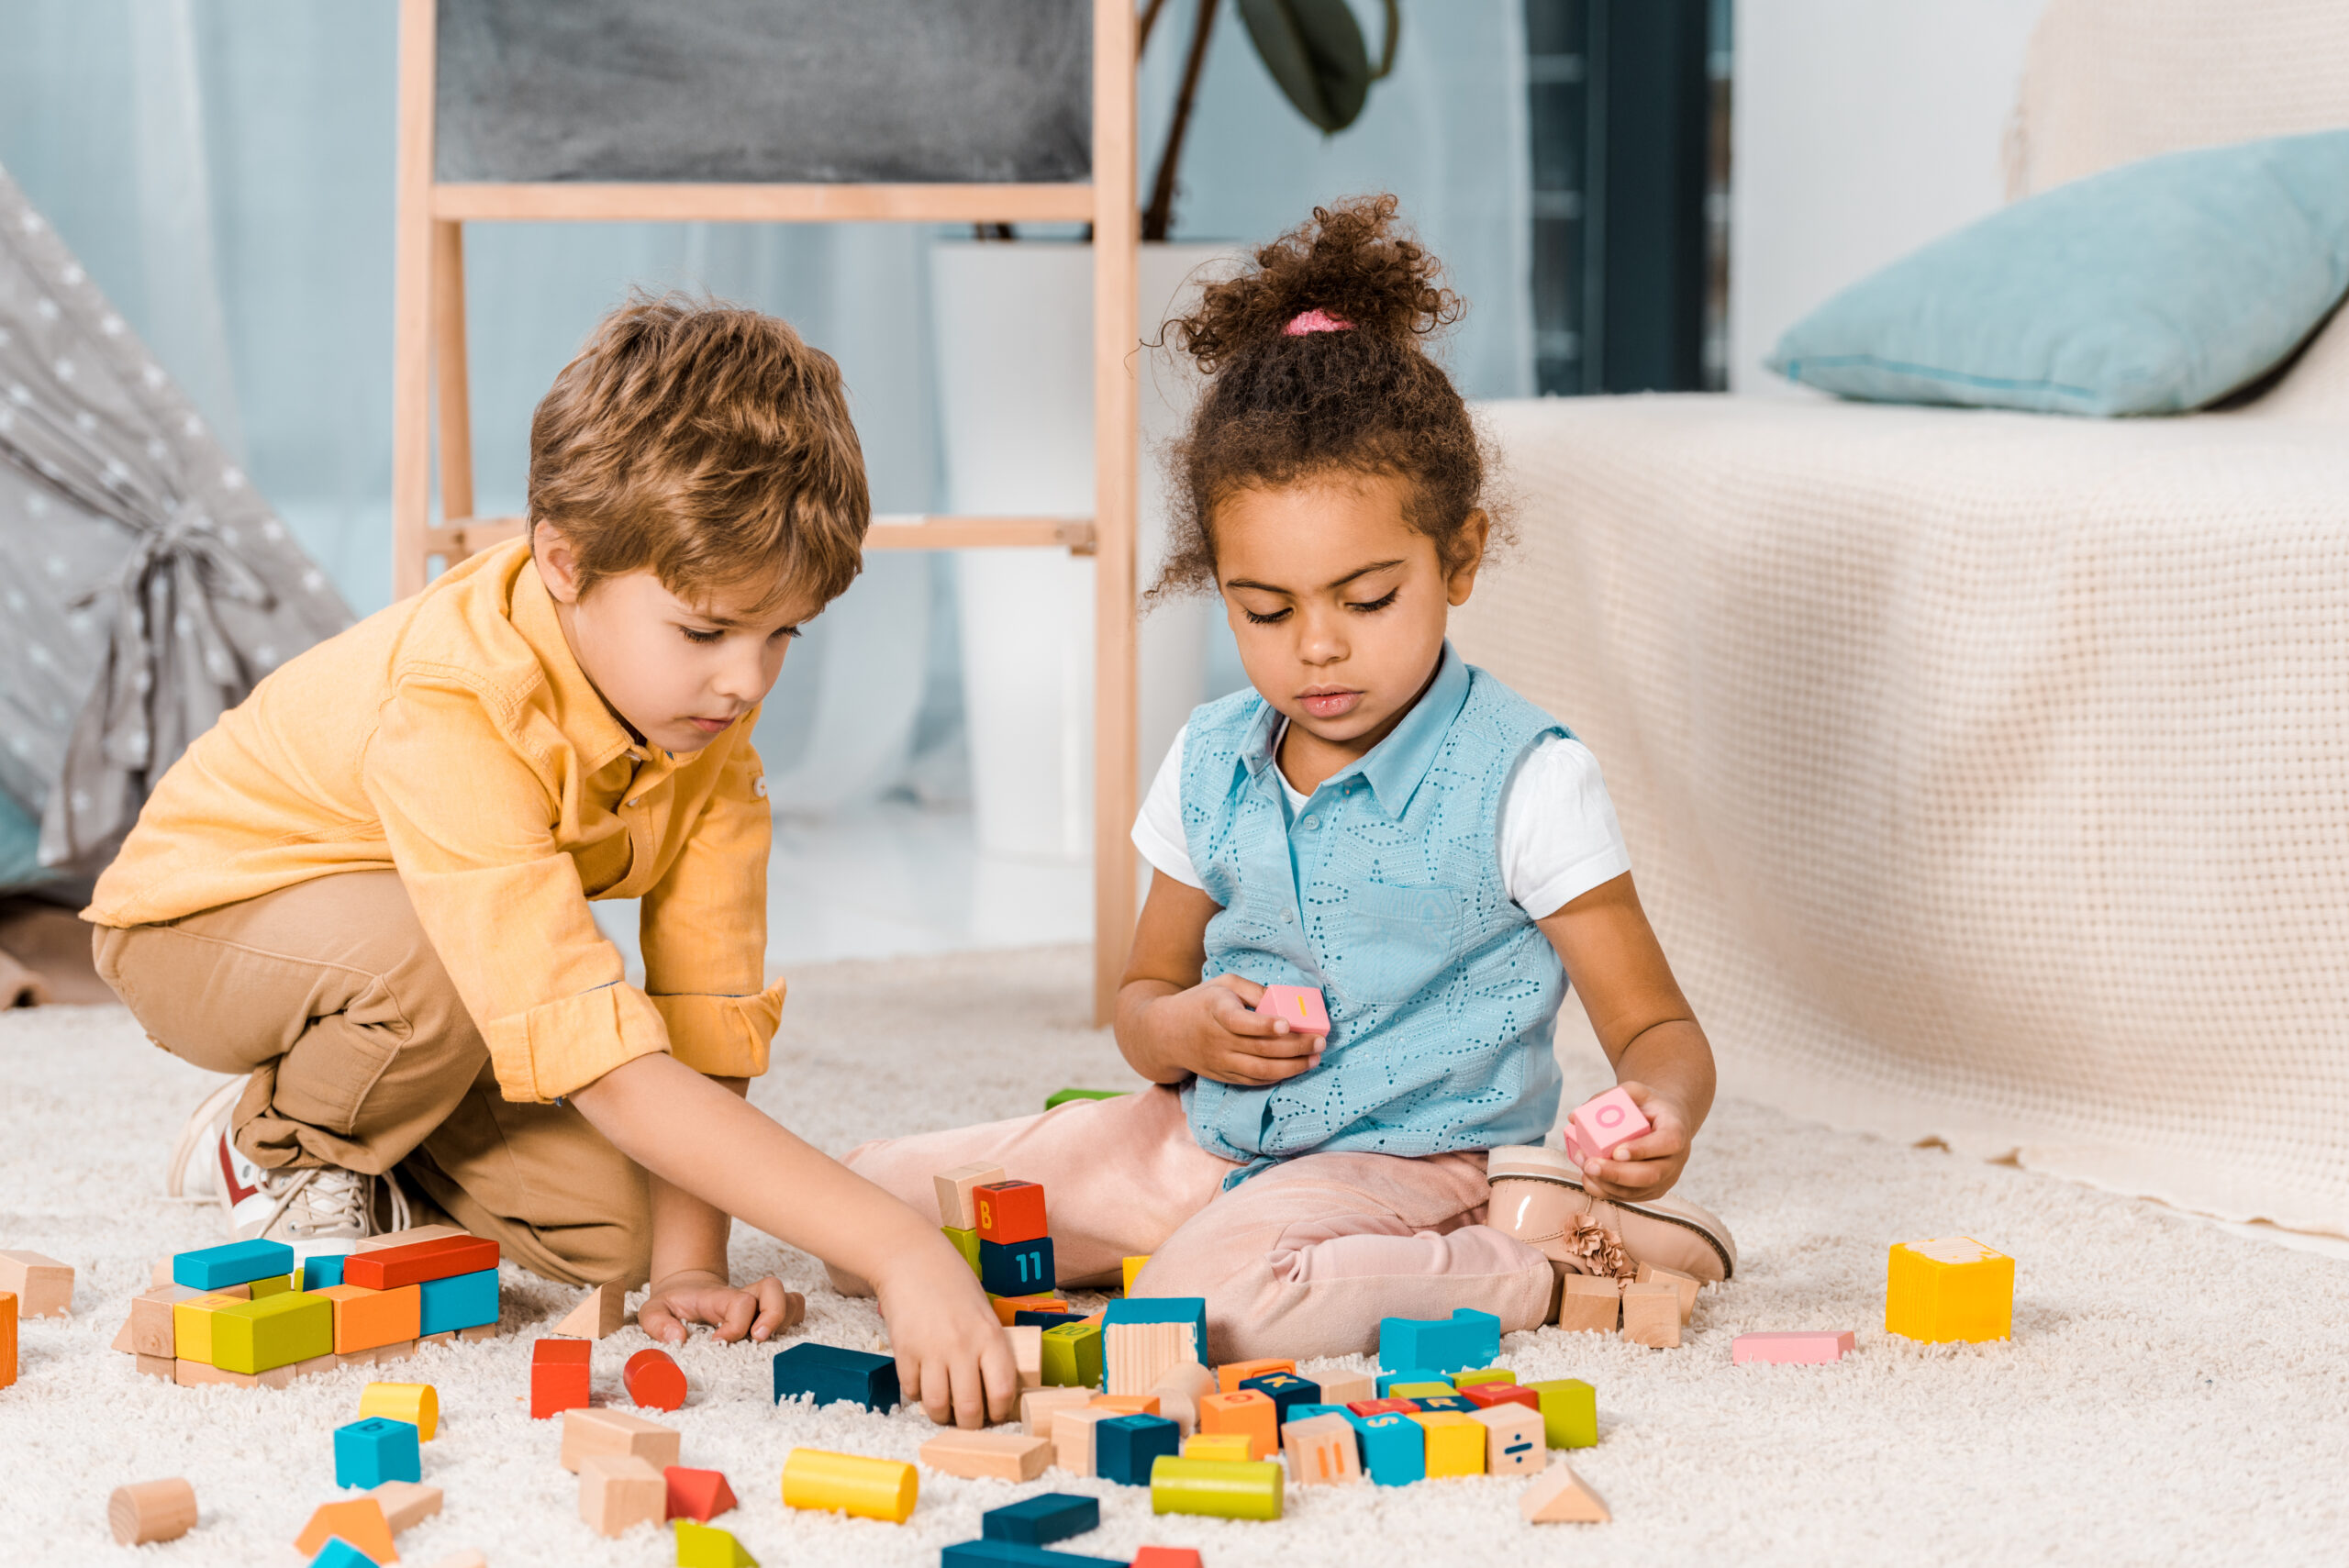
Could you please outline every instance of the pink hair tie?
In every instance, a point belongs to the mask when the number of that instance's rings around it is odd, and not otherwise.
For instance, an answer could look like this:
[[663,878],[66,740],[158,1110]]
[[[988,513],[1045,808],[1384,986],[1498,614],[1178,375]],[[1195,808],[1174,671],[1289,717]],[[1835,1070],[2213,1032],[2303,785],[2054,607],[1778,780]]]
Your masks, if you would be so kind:
[[1286,336],[1300,336],[1321,332],[1331,332],[1353,329],[1353,323],[1334,317],[1319,308],[1316,307],[1299,313],[1289,321],[1284,329]]

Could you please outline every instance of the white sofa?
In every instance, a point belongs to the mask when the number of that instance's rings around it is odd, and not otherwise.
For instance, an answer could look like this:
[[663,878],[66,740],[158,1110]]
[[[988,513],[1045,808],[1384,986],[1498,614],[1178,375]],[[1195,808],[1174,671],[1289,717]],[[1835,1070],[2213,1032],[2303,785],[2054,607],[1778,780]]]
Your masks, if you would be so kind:
[[[1487,410],[1519,500],[1519,551],[1489,574],[1457,626],[1459,646],[1584,734],[1607,767],[1646,902],[1718,1051],[1727,1088],[1834,1124],[1950,1145],[2231,1217],[2349,1233],[2349,309],[2266,394],[2232,411],[2130,422],[1734,396],[1660,396],[1497,404]],[[2016,195],[2158,151],[2349,124],[2349,3],[2332,0],[2052,0],[2033,41],[2007,152]]]

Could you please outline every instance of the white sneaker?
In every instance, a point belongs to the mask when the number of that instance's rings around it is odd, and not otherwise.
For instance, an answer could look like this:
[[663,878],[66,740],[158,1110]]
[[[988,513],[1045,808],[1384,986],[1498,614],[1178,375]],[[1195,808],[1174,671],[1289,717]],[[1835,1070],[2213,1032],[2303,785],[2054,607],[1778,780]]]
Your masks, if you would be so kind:
[[[234,1080],[213,1092],[191,1115],[175,1145],[167,1174],[167,1195],[177,1199],[217,1199],[227,1212],[236,1240],[267,1239],[294,1244],[362,1240],[376,1231],[373,1217],[375,1177],[333,1166],[269,1171],[257,1165],[233,1145],[228,1119],[247,1080]],[[384,1182],[391,1230],[405,1229],[408,1222],[407,1204],[395,1181]]]

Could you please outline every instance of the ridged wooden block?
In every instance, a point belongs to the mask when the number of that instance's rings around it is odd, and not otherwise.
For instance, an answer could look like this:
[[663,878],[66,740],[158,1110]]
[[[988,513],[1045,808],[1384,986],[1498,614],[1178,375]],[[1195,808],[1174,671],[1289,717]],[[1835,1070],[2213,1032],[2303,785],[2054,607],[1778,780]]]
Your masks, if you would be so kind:
[[192,1485],[183,1478],[172,1478],[116,1487],[109,1498],[107,1513],[109,1529],[117,1544],[130,1546],[173,1540],[187,1533],[195,1525],[199,1512]]

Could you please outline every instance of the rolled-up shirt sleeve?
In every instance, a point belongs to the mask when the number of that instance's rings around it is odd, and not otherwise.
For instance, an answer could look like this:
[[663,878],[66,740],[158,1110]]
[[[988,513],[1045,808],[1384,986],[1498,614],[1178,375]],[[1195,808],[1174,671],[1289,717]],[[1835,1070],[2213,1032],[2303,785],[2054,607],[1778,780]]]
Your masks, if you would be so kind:
[[749,736],[750,717],[736,731],[718,780],[672,865],[642,900],[639,923],[650,999],[665,1021],[672,1052],[681,1062],[712,1076],[749,1077],[764,1073],[784,999],[784,984],[764,984],[766,877],[773,828],[761,764]]
[[381,817],[390,852],[425,933],[486,1041],[502,1094],[510,1100],[547,1102],[567,1095],[629,1061],[670,1049],[669,1026],[656,1003],[626,982],[624,959],[594,922],[575,863],[555,840],[556,802],[495,725],[483,695],[453,678],[405,681],[384,704],[362,768],[365,787]]

